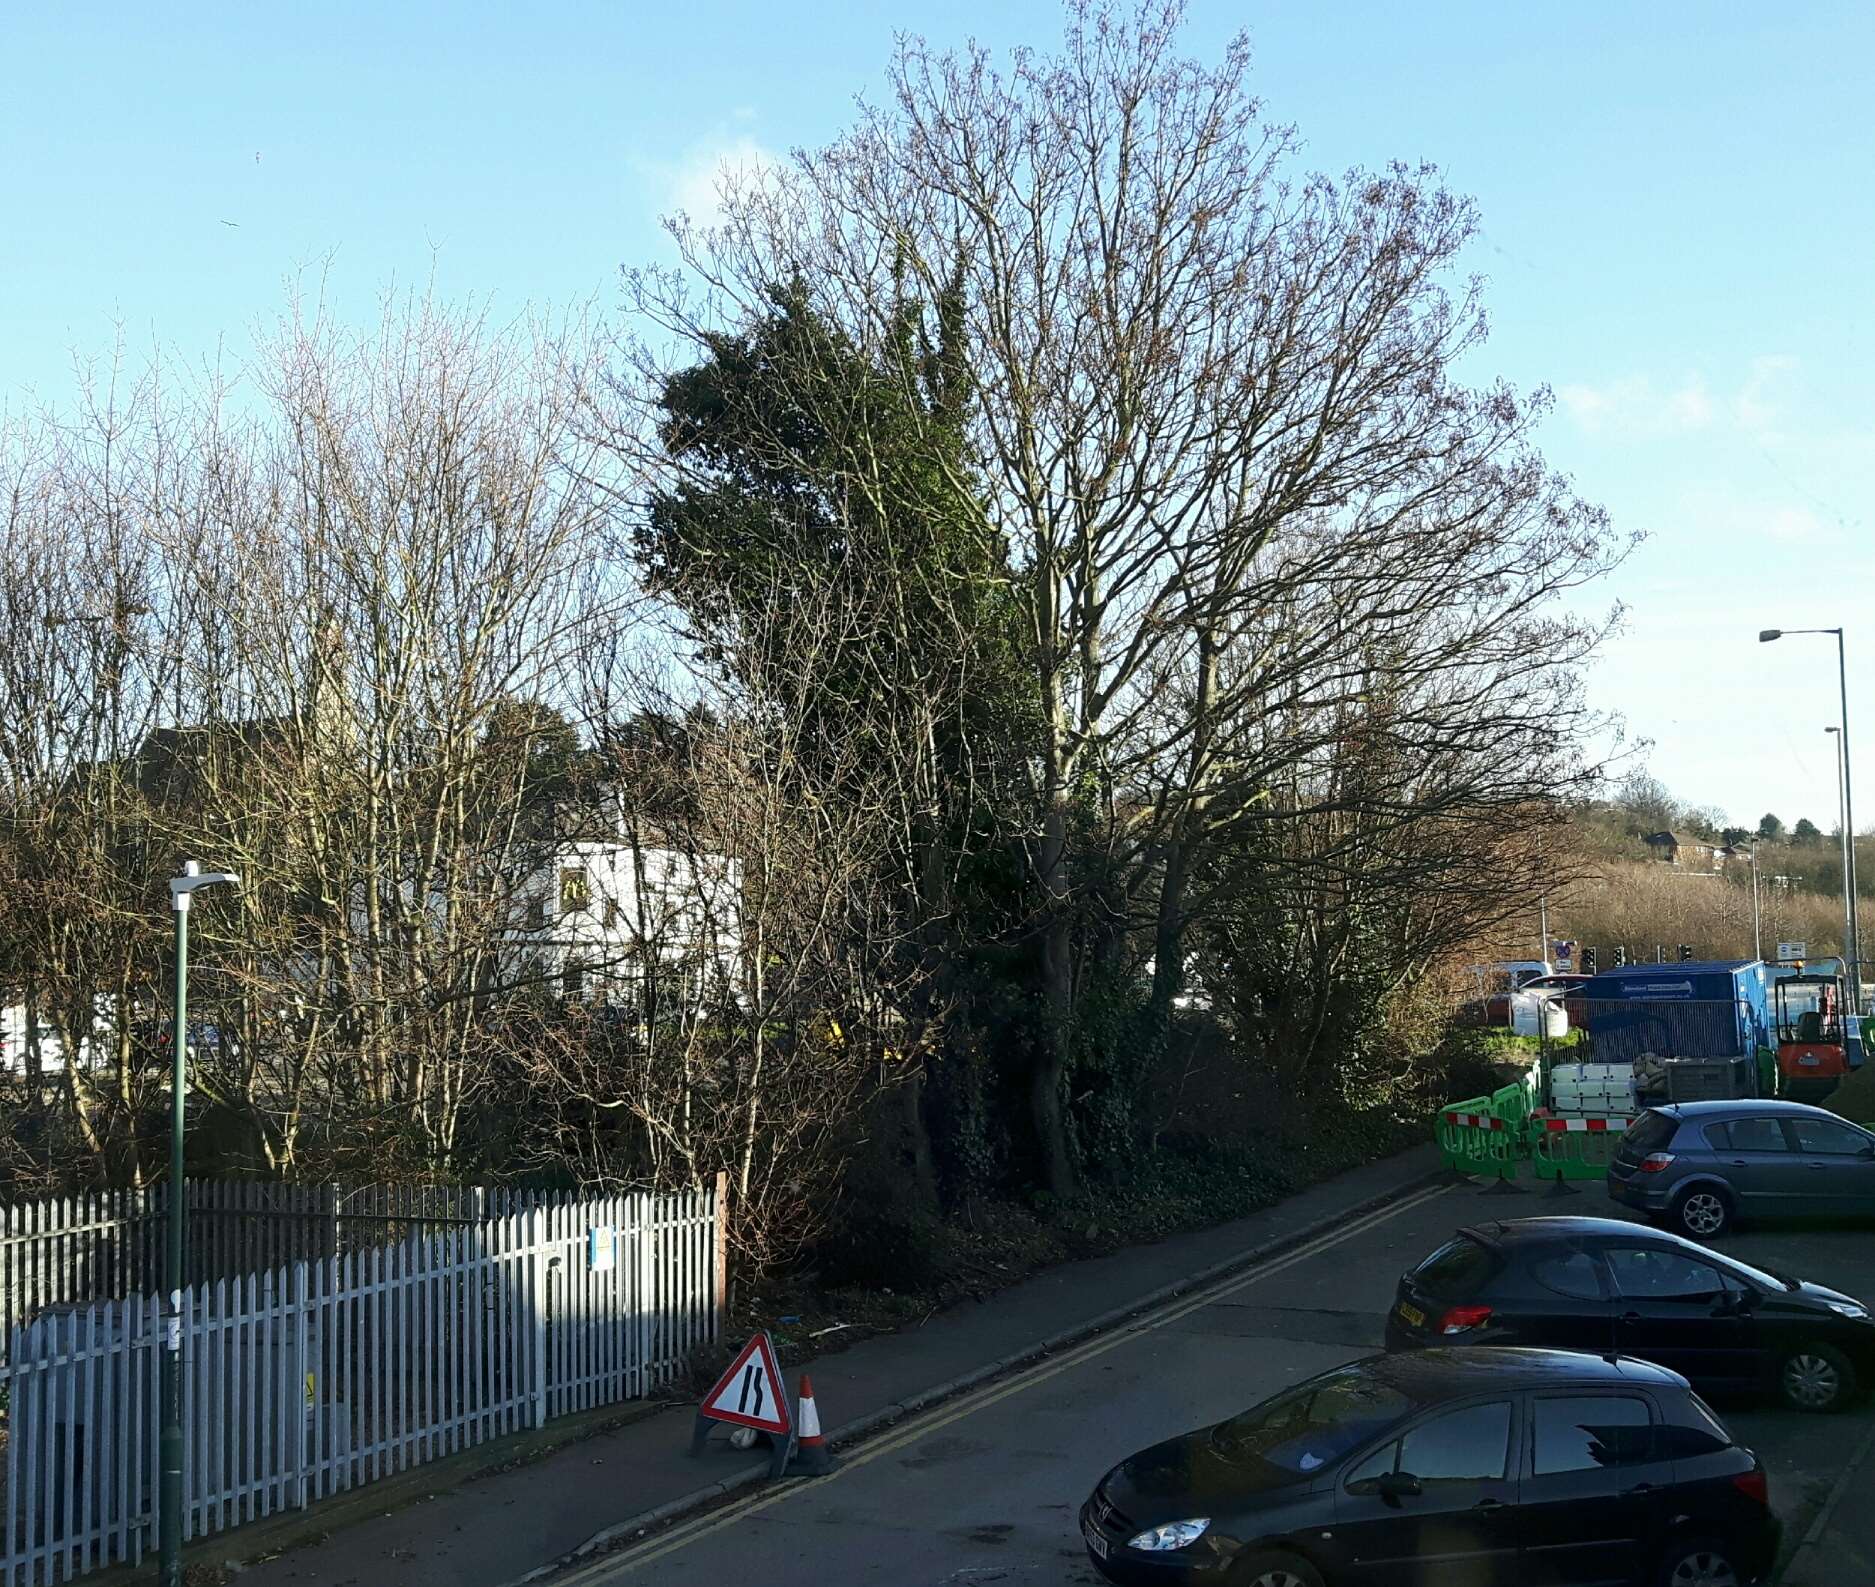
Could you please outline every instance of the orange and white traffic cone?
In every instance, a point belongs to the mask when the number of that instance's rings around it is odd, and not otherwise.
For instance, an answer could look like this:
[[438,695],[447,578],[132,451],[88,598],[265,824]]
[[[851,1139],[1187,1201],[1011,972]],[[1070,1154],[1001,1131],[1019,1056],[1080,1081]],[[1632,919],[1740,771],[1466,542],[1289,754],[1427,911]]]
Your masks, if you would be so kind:
[[810,1376],[803,1374],[800,1383],[797,1420],[798,1428],[797,1445],[791,1466],[798,1475],[809,1476],[826,1474],[834,1468],[834,1459],[823,1436]]

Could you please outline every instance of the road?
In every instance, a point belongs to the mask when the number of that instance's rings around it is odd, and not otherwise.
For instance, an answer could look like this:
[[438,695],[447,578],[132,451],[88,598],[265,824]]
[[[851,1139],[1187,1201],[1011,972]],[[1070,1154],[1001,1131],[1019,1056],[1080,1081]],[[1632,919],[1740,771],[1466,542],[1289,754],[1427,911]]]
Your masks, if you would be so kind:
[[[1619,1216],[1598,1185],[1563,1201],[1539,1195],[1486,1195],[1466,1186],[1425,1191],[1268,1264],[906,1423],[852,1452],[833,1475],[764,1490],[558,1578],[557,1587],[622,1587],[635,1583],[738,1580],[775,1587],[881,1582],[901,1587],[1020,1587],[1098,1582],[1076,1538],[1078,1504],[1108,1467],[1135,1449],[1237,1410],[1315,1372],[1377,1349],[1397,1275],[1461,1224],[1554,1211]],[[1870,1409],[1814,1419],[1760,1406],[1721,1407],[1736,1433],[1764,1456],[1787,1531],[1798,1534],[1869,1427]],[[1723,1250],[1866,1297],[1875,1296],[1875,1244],[1865,1230],[1769,1229],[1730,1236]],[[816,1385],[825,1401],[838,1395],[836,1371]]]

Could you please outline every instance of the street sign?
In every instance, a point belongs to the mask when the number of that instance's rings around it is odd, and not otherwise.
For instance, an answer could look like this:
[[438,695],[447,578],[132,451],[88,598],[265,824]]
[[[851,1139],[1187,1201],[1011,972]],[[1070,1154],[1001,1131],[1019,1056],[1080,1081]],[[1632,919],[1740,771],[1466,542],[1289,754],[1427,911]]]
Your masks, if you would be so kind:
[[772,1451],[769,1474],[772,1480],[783,1476],[797,1445],[793,1419],[769,1335],[764,1331],[753,1336],[703,1400],[695,1419],[690,1454],[697,1457],[704,1452],[712,1423],[728,1423],[732,1428],[747,1430],[751,1439],[760,1432],[769,1435]]
[[595,1226],[589,1229],[588,1256],[588,1270],[594,1272],[609,1272],[615,1270],[617,1242],[615,1228],[611,1226]]
[[1779,942],[1777,946],[1777,956],[1780,961],[1800,960],[1807,956],[1807,941],[1795,941],[1793,942]]
[[787,1435],[791,1427],[790,1410],[769,1336],[764,1330],[753,1337],[705,1398],[698,1414],[702,1418],[742,1426],[777,1435]]

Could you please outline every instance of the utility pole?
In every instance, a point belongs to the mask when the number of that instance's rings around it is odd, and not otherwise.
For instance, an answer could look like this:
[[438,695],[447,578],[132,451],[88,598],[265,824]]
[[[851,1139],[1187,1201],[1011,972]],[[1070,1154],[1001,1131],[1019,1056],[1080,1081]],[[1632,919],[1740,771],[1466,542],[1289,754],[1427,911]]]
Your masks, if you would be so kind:
[[239,873],[202,873],[198,862],[190,860],[169,884],[175,921],[175,973],[172,1048],[171,1136],[165,1269],[166,1307],[164,1347],[160,1364],[161,1432],[160,1436],[159,1587],[182,1587],[183,1451],[181,1353],[183,1320],[182,1305],[186,1234],[184,1141],[186,1118],[187,1050],[186,1020],[188,921],[193,892],[201,887],[224,883],[239,884]]
[[1540,923],[1539,960],[1547,964],[1549,960],[1549,929],[1547,923],[1547,893],[1540,895]]

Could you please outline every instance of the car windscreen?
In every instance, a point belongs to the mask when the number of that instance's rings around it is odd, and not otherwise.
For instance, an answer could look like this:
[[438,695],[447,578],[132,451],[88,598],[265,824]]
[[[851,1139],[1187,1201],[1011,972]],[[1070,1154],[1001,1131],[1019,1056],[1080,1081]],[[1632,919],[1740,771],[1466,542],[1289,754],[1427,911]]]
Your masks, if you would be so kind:
[[1428,1293],[1441,1300],[1462,1300],[1474,1295],[1501,1265],[1497,1256],[1480,1242],[1466,1235],[1460,1235],[1427,1257],[1413,1272],[1413,1281]]
[[1358,1366],[1318,1377],[1218,1425],[1210,1436],[1218,1453],[1241,1465],[1252,1486],[1270,1487],[1306,1479],[1411,1414],[1415,1403],[1405,1394]]
[[1626,1131],[1622,1144],[1624,1148],[1631,1147],[1645,1153],[1662,1150],[1673,1140],[1678,1128],[1678,1121],[1669,1115],[1650,1109],[1641,1115]]

